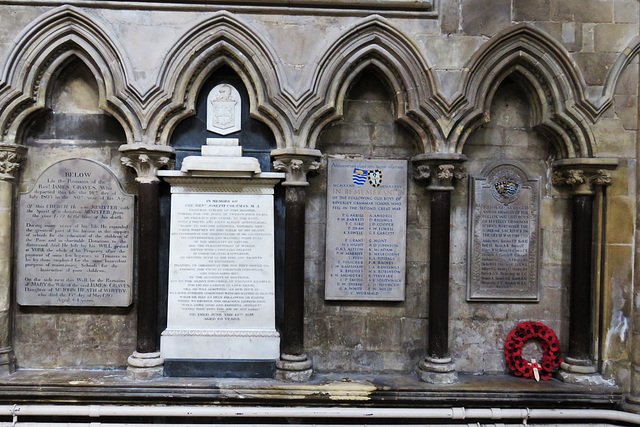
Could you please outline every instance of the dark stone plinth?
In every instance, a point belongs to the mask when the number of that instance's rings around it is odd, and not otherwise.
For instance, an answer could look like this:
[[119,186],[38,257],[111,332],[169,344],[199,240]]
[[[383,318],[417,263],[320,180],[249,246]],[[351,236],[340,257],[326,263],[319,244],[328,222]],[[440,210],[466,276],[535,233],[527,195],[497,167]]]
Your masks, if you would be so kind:
[[220,378],[273,378],[275,374],[275,361],[251,360],[194,360],[166,359],[164,362],[164,375],[167,377],[197,377]]

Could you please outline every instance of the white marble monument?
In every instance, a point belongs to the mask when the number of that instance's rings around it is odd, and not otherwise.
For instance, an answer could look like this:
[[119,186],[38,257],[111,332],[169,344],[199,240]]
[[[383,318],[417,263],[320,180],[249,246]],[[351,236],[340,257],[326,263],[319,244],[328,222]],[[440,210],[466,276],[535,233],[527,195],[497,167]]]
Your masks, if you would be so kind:
[[[167,327],[161,337],[161,353],[170,372],[175,361],[177,375],[198,376],[181,368],[190,364],[200,364],[191,371],[215,375],[222,370],[226,375],[243,376],[257,365],[273,365],[279,354],[280,338],[275,326],[274,188],[285,175],[280,173],[262,173],[257,159],[243,156],[238,139],[209,138],[201,150],[201,156],[190,156],[184,159],[180,171],[160,171],[158,175],[171,185],[171,211]],[[217,366],[213,371],[201,368],[208,365]],[[243,364],[250,364],[253,368],[243,371]],[[269,374],[273,367],[257,371]]]

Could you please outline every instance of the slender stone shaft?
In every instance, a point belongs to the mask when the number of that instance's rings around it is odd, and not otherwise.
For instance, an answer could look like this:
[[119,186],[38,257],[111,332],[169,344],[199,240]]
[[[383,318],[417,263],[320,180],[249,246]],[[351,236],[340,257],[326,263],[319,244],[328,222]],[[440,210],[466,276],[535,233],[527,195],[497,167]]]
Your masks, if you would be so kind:
[[287,186],[285,197],[286,223],[285,228],[285,266],[284,303],[284,322],[282,326],[281,351],[286,354],[295,355],[300,355],[304,353],[303,341],[304,329],[304,256],[305,207],[306,201],[305,187],[297,186]]
[[592,239],[593,195],[578,194],[573,196],[572,205],[572,229],[571,262],[570,316],[569,329],[569,341],[568,356],[573,359],[582,360],[592,360],[592,339],[593,333],[592,314]]
[[12,204],[13,182],[9,180],[0,180],[0,375],[12,373],[15,369],[15,359],[13,352],[11,338],[11,267],[12,241],[11,237],[12,225]]
[[305,215],[307,178],[308,172],[317,170],[319,166],[318,160],[321,154],[317,149],[278,149],[271,152],[275,160],[273,164],[275,170],[285,172],[286,179],[282,184],[285,188],[285,241],[284,294],[283,323],[281,327],[280,358],[276,362],[276,378],[281,380],[301,382],[310,379],[313,373],[312,362],[304,352],[304,311],[305,307],[304,292]]
[[138,241],[140,245],[139,250],[138,304],[137,315],[137,352],[142,353],[151,353],[159,351],[159,343],[157,321],[158,288],[158,238],[159,202],[159,180],[150,182],[140,182],[138,188]]
[[454,181],[458,181],[467,175],[461,165],[466,160],[466,156],[457,154],[440,155],[436,154],[423,154],[413,157],[415,179],[420,182],[428,180],[427,190],[430,196],[429,289],[429,305],[427,347],[425,358],[419,362],[416,372],[422,381],[437,384],[452,384],[458,381],[455,363],[449,355],[449,297],[451,206],[451,193],[455,190]]
[[137,306],[137,334],[136,351],[128,358],[127,377],[137,380],[149,380],[163,376],[163,359],[159,351],[160,347],[158,331],[158,259],[159,191],[160,182],[157,176],[157,170],[170,164],[175,151],[171,147],[140,144],[122,145],[119,150],[123,155],[120,162],[135,169],[138,186],[138,291]]
[[449,265],[450,235],[450,199],[451,191],[445,190],[432,190],[431,195],[430,255],[429,298],[429,313],[427,355],[436,358],[445,358],[449,356],[448,344],[449,340],[448,328],[449,314]]
[[13,200],[15,176],[26,153],[26,148],[16,144],[0,142],[0,376],[9,375],[15,371],[16,362],[12,342],[12,312],[11,307],[12,281],[13,215],[14,210]]

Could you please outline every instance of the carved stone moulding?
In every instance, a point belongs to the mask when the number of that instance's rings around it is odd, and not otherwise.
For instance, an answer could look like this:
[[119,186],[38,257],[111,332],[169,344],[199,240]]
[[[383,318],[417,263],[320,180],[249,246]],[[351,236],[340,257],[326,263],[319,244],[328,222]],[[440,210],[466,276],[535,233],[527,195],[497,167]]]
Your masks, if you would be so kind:
[[414,179],[419,182],[421,181],[428,182],[427,190],[437,190],[452,191],[454,188],[454,181],[464,179],[467,175],[466,170],[460,165],[468,159],[465,155],[456,153],[430,153],[428,154],[422,154],[414,156],[411,160],[414,166]]
[[611,171],[617,168],[619,160],[615,158],[569,158],[555,161],[552,165],[553,172],[552,177],[552,184],[558,186],[564,185],[573,187],[573,193],[577,195],[594,195],[594,185],[611,185]]
[[282,185],[285,186],[308,186],[307,173],[317,171],[320,167],[320,162],[321,152],[315,149],[297,148],[286,148],[284,149],[276,149],[271,152],[271,157],[274,157],[273,167],[275,171],[285,172],[286,178]]
[[[139,3],[140,7],[148,9],[179,10],[216,10],[224,6],[225,10],[238,11],[244,11],[249,9],[253,12],[258,11],[263,11],[291,13],[301,10],[314,11],[326,10],[336,14],[359,13],[366,14],[376,13],[390,15],[418,14],[427,17],[436,18],[437,14],[434,10],[434,0],[387,0],[383,2],[376,0],[272,0],[253,0],[249,6],[245,0],[217,0],[204,2],[188,0],[179,0],[159,2],[155,0],[138,0],[134,3]],[[72,4],[86,7],[98,7],[111,6],[112,0],[94,0],[87,6],[86,0],[77,0],[57,1],[53,0],[48,2],[54,5]],[[28,4],[33,0],[15,0],[16,4]]]
[[137,175],[136,180],[141,183],[146,183],[158,181],[157,173],[159,169],[166,166],[171,167],[175,151],[172,147],[160,145],[136,144],[128,144],[118,147],[123,156],[121,159],[123,165],[131,167],[135,169]]
[[10,143],[5,143],[0,141],[0,180],[14,180],[17,172],[25,158],[27,150],[26,146]]

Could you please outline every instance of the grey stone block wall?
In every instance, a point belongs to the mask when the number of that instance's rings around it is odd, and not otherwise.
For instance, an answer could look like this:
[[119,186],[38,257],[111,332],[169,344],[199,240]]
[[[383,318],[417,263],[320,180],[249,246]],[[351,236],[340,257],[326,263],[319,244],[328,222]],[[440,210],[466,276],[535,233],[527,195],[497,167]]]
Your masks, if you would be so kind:
[[[557,155],[549,139],[537,131],[533,103],[555,101],[554,108],[578,117],[571,123],[593,137],[595,156],[621,158],[608,193],[609,200],[606,250],[603,353],[605,373],[631,388],[631,362],[638,373],[638,291],[636,286],[637,168],[639,3],[633,0],[440,0],[434,13],[415,15],[382,11],[294,13],[280,10],[270,13],[230,7],[225,11],[203,8],[118,9],[74,2],[75,7],[0,5],[0,119],[0,126],[15,120],[9,99],[22,89],[52,111],[29,116],[30,126],[24,140],[8,141],[30,145],[17,187],[25,192],[47,165],[68,157],[85,156],[110,165],[130,193],[134,193],[133,176],[120,165],[117,147],[124,143],[166,143],[167,137],[153,126],[188,115],[189,99],[198,88],[197,72],[219,57],[238,65],[248,88],[254,90],[255,116],[271,125],[281,146],[318,148],[324,155],[408,159],[425,151],[462,152],[470,158],[464,165],[472,175],[495,159],[517,159],[543,178],[541,282],[540,304],[466,303],[467,182],[460,182],[453,193],[451,241],[450,348],[460,372],[504,373],[502,347],[506,335],[519,321],[542,320],[554,329],[566,346],[570,220],[569,192],[550,185],[550,165]],[[408,199],[406,300],[402,303],[324,302],[326,172],[322,171],[309,179],[305,263],[305,345],[318,371],[411,372],[425,351],[428,320],[429,195],[410,178]],[[71,312],[60,309],[26,309],[14,306],[14,345],[19,367],[122,367],[135,347],[135,310]],[[19,46],[35,50],[23,34],[46,34],[37,41],[59,42],[54,36],[33,30],[53,24],[44,18],[64,14],[68,30],[82,28],[96,45],[93,59],[106,59],[59,74],[48,69],[33,73],[51,85],[8,89],[17,82],[10,72],[53,63],[64,49],[83,51],[72,43],[46,52],[51,57],[15,53]],[[522,48],[499,52],[524,58],[538,48],[543,54],[525,67],[531,78],[546,82],[534,98],[524,96],[516,74],[499,87],[490,105],[477,105],[500,70],[476,70],[474,66],[514,38]],[[463,147],[455,145],[458,128],[478,124],[461,119],[475,105],[479,114],[490,113],[490,122],[474,129]],[[412,125],[438,123],[426,131],[439,130],[431,145],[398,119]],[[337,118],[315,134],[309,123],[331,116]],[[362,76],[348,90],[342,87],[357,67]],[[192,42],[203,34],[216,39],[216,46]],[[402,56],[409,51],[422,69]],[[162,68],[171,60],[184,61],[173,68]],[[486,78],[470,79],[470,74],[486,72]],[[198,55],[208,49],[213,53],[203,61]],[[409,86],[419,80],[432,88]],[[565,69],[548,58],[565,60]],[[76,20],[90,22],[81,28]],[[11,57],[25,61],[10,64]],[[329,50],[339,44],[340,52]]]

